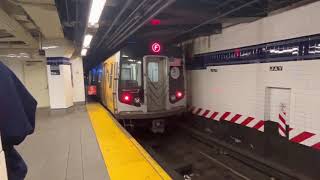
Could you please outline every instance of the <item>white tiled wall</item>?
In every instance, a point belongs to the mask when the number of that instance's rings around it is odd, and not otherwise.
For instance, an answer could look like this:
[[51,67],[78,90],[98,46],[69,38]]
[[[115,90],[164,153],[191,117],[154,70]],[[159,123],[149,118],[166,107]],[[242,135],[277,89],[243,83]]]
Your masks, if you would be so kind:
[[7,173],[5,159],[4,153],[2,149],[1,136],[0,138],[0,180],[7,180]]
[[[220,112],[224,112],[228,111],[258,118],[264,119],[265,111],[266,88],[271,87],[291,89],[290,108],[290,126],[297,129],[301,129],[318,134],[320,131],[320,120],[319,122],[320,113],[319,109],[320,105],[320,60],[314,60],[312,61],[286,62],[280,63],[257,64],[243,65],[237,65],[210,67],[206,70],[196,70],[190,72],[191,78],[191,102],[193,106],[206,108]],[[276,66],[283,66],[283,71],[279,72],[269,71],[270,66]],[[217,69],[217,72],[210,72],[211,68]]]
[[[290,108],[290,126],[294,128],[319,134],[320,130],[320,123],[319,119],[320,115],[320,60],[314,60],[312,61],[302,61],[261,64],[237,65],[209,67],[207,70],[196,70],[189,72],[190,77],[189,92],[191,93],[190,100],[193,106],[205,108],[220,112],[224,112],[228,111],[258,118],[264,119],[265,111],[266,87],[286,88],[291,89]],[[320,33],[320,25],[319,21],[320,13],[320,1],[294,9],[261,19],[251,23],[246,23],[234,26],[223,30],[222,34],[210,36],[211,45],[208,45],[208,38],[199,38],[194,40],[194,49],[195,53],[211,52],[221,50],[251,45]],[[270,71],[270,66],[283,66],[283,71],[278,72]],[[210,72],[212,68],[217,69],[217,72]]]
[[240,47],[281,40],[304,36],[320,33],[320,25],[319,21],[320,11],[320,1],[318,1],[313,3],[294,9],[278,14],[273,15],[250,23],[244,23],[224,29],[221,34],[214,35],[210,36],[210,41],[208,41],[208,37],[201,37],[194,40],[195,45],[194,49],[194,53],[197,54],[209,51],[216,51]]
[[73,89],[73,102],[84,102],[85,100],[85,90],[84,83],[83,66],[83,61],[81,57],[76,58],[71,60],[72,65]]
[[46,72],[46,64],[44,60],[42,59],[28,59],[28,61],[38,61],[36,62],[28,62],[27,63],[25,59],[13,58],[9,58],[5,59],[1,59],[0,61],[2,62],[10,68],[15,74],[19,79],[26,87],[33,96],[37,101],[38,103],[38,107],[49,107],[49,103],[48,82]]

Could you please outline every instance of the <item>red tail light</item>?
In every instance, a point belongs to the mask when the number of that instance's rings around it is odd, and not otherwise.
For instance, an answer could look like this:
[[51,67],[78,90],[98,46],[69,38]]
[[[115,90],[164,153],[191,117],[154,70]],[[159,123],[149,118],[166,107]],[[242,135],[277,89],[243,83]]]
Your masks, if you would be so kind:
[[176,94],[176,98],[179,99],[183,98],[183,94],[184,95],[181,91],[177,91]]
[[97,87],[93,85],[89,85],[88,88],[88,95],[92,96],[93,95],[97,95]]
[[129,93],[123,93],[121,96],[121,102],[128,104],[131,104],[132,100],[132,95]]

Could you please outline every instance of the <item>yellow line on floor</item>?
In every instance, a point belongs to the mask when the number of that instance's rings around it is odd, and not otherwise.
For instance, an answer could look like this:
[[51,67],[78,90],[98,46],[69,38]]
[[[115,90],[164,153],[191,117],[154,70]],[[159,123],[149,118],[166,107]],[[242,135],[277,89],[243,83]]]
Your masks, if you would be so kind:
[[171,180],[171,178],[160,166],[141,146],[138,142],[124,131],[109,112],[104,109],[104,107],[97,103],[90,103],[92,104],[87,104],[87,108],[91,122],[95,132],[97,140],[105,162],[111,180]]

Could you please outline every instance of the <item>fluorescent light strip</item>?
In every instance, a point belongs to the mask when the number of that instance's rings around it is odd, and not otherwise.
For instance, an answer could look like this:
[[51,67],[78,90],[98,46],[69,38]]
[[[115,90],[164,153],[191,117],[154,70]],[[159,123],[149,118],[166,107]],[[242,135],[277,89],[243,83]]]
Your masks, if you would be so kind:
[[81,54],[81,56],[86,56],[87,54],[88,49],[82,49]]
[[88,35],[85,35],[83,43],[83,47],[85,48],[89,48],[90,46],[91,41],[93,37],[91,34],[86,34]]
[[97,25],[101,16],[101,15],[106,3],[106,0],[92,0],[92,2],[90,12],[88,23],[89,26],[93,26]]

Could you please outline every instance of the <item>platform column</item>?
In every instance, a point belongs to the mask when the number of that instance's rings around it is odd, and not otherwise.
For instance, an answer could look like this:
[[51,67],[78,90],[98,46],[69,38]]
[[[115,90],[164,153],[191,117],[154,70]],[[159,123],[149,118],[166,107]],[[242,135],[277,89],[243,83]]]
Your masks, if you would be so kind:
[[72,71],[73,89],[73,101],[75,105],[78,105],[85,104],[85,93],[84,78],[83,65],[83,61],[82,57],[78,57],[80,56],[76,57],[72,57],[71,60]]
[[73,106],[73,92],[71,72],[71,64],[69,58],[61,57],[51,57],[47,58],[47,65],[48,83],[49,89],[50,105],[51,109],[61,109],[68,108],[72,106]]
[[73,90],[72,73],[72,69],[71,65],[70,58],[73,52],[72,48],[64,47],[58,47],[60,48],[46,50],[47,64],[47,71],[48,83],[50,103],[50,109],[65,109],[74,106],[73,99]]

